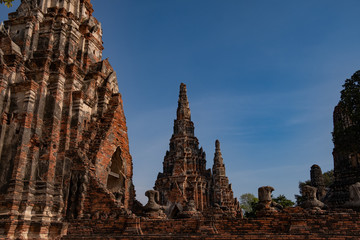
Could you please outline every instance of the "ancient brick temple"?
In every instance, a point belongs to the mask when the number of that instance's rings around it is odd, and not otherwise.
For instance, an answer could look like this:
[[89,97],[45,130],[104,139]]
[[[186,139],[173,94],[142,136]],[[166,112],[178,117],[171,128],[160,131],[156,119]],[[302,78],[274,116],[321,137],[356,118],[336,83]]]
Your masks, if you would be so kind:
[[131,208],[135,195],[132,180],[132,161],[129,151],[126,123],[115,71],[107,60],[102,60],[102,31],[100,23],[92,16],[93,10],[89,0],[23,0],[16,12],[9,14],[9,19],[0,29],[0,111],[1,115],[0,138],[0,235],[11,238],[48,238],[66,233],[65,219],[77,219],[95,214],[100,204],[106,203],[119,211],[124,208]]
[[212,205],[218,204],[219,206],[224,207],[230,210],[235,211],[240,211],[240,206],[236,198],[233,197],[232,185],[229,184],[229,180],[226,174],[225,167],[222,156],[220,148],[220,143],[217,139],[215,143],[215,148],[214,161],[212,169],[212,176],[213,174],[211,185],[211,195],[210,193]]
[[[353,139],[345,138],[343,141],[334,141],[333,157],[334,161],[334,173],[335,181],[329,192],[326,197],[325,201],[330,205],[336,206],[340,206],[349,201],[350,197],[350,189],[352,185],[360,181],[360,155],[358,147],[354,146],[353,142],[357,141]],[[346,111],[341,100],[338,105],[335,107],[333,115],[334,133],[341,131],[345,132],[350,129],[354,129],[356,133],[358,131],[356,124],[351,121],[351,119]],[[356,80],[360,78],[360,71],[356,71],[351,78]],[[348,147],[344,147],[345,144]]]
[[194,201],[197,210],[202,211],[217,204],[230,210],[235,211],[239,211],[239,205],[236,199],[234,199],[232,190],[228,180],[225,174],[225,167],[220,150],[220,144],[218,140],[216,142],[216,150],[214,158],[214,163],[212,171],[206,168],[206,155],[202,148],[199,148],[199,142],[194,133],[194,124],[191,120],[191,116],[187,94],[186,85],[182,83],[180,89],[177,112],[177,117],[174,121],[174,132],[170,140],[170,149],[166,153],[163,164],[163,172],[159,173],[155,185],[155,190],[159,191],[160,195],[160,203],[163,205],[177,204],[181,207],[186,205],[190,200]]
[[[154,189],[147,191],[148,203],[144,206],[136,200],[132,177],[133,172],[125,117],[116,75],[108,60],[102,60],[102,31],[100,23],[92,16],[93,11],[90,0],[22,0],[19,7],[0,28],[0,235],[0,239],[188,239],[330,239],[335,240],[360,239],[360,189],[359,158],[357,153],[340,151],[336,144],[334,149],[335,183],[326,196],[328,207],[322,202],[324,183],[320,167],[314,164],[311,172],[312,186],[305,186],[302,191],[304,201],[301,206],[285,209],[272,201],[273,186],[260,187],[256,218],[244,218],[227,177],[219,141],[215,141],[215,152],[212,170],[207,168],[205,154],[195,136],[185,85],[181,83],[178,109],[169,149],[164,159],[163,172],[158,175]],[[334,112],[334,126],[348,128],[351,124],[339,105]]]

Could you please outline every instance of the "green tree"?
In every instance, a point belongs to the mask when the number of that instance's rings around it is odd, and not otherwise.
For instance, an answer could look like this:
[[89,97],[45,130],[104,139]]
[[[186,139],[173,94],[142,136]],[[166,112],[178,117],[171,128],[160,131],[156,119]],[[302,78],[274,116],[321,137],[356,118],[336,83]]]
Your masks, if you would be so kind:
[[279,197],[273,198],[273,201],[279,204],[284,208],[290,207],[294,206],[295,203],[292,201],[286,198],[284,194],[283,196],[281,193],[281,195],[277,196]]
[[[241,207],[244,211],[244,216],[247,218],[251,218],[256,217],[257,207],[259,200],[254,195],[250,193],[245,193],[247,194],[242,194],[240,197],[240,205]],[[279,195],[278,197],[274,198],[273,197],[273,201],[279,204],[284,208],[293,206],[295,203],[288,199],[283,195]]]
[[11,7],[12,6],[12,2],[15,0],[0,0],[0,4],[4,4],[8,7]]
[[240,196],[240,204],[241,208],[245,211],[244,216],[248,218],[251,217],[255,217],[256,215],[256,206],[258,202],[258,198],[256,198],[253,194],[249,193],[245,193]]

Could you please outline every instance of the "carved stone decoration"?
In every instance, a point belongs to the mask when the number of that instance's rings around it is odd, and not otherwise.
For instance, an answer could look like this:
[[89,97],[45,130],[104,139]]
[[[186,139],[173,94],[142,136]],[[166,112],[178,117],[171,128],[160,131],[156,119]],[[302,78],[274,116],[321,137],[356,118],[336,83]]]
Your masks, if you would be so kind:
[[164,208],[157,203],[159,200],[159,192],[155,190],[149,190],[145,192],[145,194],[148,198],[148,202],[144,207],[144,209],[146,213],[145,215],[150,218],[165,218],[166,216],[163,211]]
[[272,199],[271,195],[274,190],[274,188],[270,186],[263,186],[265,187],[260,187],[258,190],[258,194],[259,202],[271,202],[272,200]]
[[88,186],[89,181],[88,174],[85,172],[81,179],[81,183],[79,191],[80,193],[79,198],[78,213],[78,218],[83,218],[84,216],[83,209],[84,211],[84,204],[87,192]]
[[345,207],[356,208],[356,209],[360,208],[360,182],[357,182],[349,187],[350,200],[344,204]]
[[73,173],[72,176],[71,180],[71,184],[69,196],[68,201],[68,208],[67,212],[68,218],[73,219],[77,218],[77,211],[76,213],[77,206],[78,188],[78,178],[79,178],[77,173]]
[[184,208],[184,211],[189,211],[193,212],[197,211],[196,208],[194,200],[189,200],[187,204]]
[[258,189],[258,196],[259,202],[257,207],[259,211],[268,211],[270,212],[280,210],[283,208],[278,204],[272,201],[272,193],[274,190],[274,188],[270,186],[264,186],[259,188]]
[[17,10],[18,15],[21,16],[30,16],[31,12],[31,10],[37,7],[37,3],[36,1],[26,0],[22,0],[20,5]]
[[317,199],[321,199],[320,200],[324,198],[326,194],[324,179],[321,168],[318,165],[314,164],[311,168],[310,174],[311,178],[311,184],[312,186],[317,188],[317,194],[316,192],[317,198]]
[[[9,19],[0,24],[0,190],[0,212],[4,209],[13,209],[4,219],[0,232],[1,237],[8,239],[15,239],[14,230],[22,234],[21,239],[52,239],[55,234],[57,239],[66,233],[66,220],[89,218],[89,214],[105,206],[107,214],[112,211],[131,210],[135,196],[135,191],[132,182],[132,159],[130,153],[125,114],[115,72],[108,59],[102,59],[103,46],[101,25],[97,19],[92,16],[93,10],[90,0],[22,0],[17,11],[9,14]],[[115,154],[117,148],[121,149],[121,154]]]
[[124,192],[123,190],[119,190],[115,192],[113,192],[113,193],[115,197],[119,204],[123,206],[124,202]]
[[300,206],[306,209],[321,209],[326,207],[327,206],[316,198],[317,189],[314,187],[308,185],[304,185],[301,190],[303,198],[305,199],[304,201]]
[[[3,59],[4,54],[2,50],[0,48],[0,65],[3,64],[4,64],[4,57]],[[1,30],[0,29],[0,31],[1,31]]]
[[181,212],[179,213],[177,217],[180,218],[188,218],[201,216],[200,212],[196,209],[195,201],[191,199],[191,200],[188,201]]
[[122,205],[123,205],[124,195],[126,184],[126,163],[123,159],[121,155],[121,149],[118,147],[113,155],[111,160],[109,164],[109,167],[107,171],[109,172],[107,180],[107,187],[115,196],[118,202]]

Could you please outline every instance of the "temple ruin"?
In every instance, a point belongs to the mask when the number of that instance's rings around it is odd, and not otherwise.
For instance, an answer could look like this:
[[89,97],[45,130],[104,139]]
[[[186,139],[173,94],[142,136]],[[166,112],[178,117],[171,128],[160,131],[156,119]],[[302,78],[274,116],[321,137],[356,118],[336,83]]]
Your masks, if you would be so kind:
[[[337,141],[333,152],[334,162],[335,182],[329,189],[325,188],[320,166],[314,165],[311,169],[311,186],[304,186],[302,190],[303,204],[297,207],[283,208],[274,202],[271,194],[274,188],[270,186],[258,186],[259,201],[255,218],[244,218],[227,176],[219,141],[215,140],[215,152],[211,169],[206,168],[206,155],[195,136],[185,84],[181,84],[176,118],[170,144],[163,161],[163,168],[156,179],[154,189],[147,190],[148,204],[142,205],[136,198],[133,182],[133,161],[130,154],[125,115],[115,71],[107,59],[102,60],[102,26],[93,15],[91,0],[21,0],[21,4],[0,27],[0,239],[220,239],[326,239],[339,240],[360,238],[360,193],[359,154],[356,149],[341,149]],[[334,129],[346,129],[354,125],[340,103],[334,110]]]
[[164,205],[174,205],[181,210],[190,200],[194,201],[196,210],[203,211],[216,206],[223,207],[235,214],[241,210],[237,199],[233,197],[233,192],[228,179],[225,174],[225,167],[220,149],[220,142],[216,140],[215,149],[214,164],[212,169],[206,169],[206,155],[202,148],[199,148],[199,143],[194,134],[194,124],[191,120],[191,116],[187,94],[186,85],[182,83],[180,89],[177,112],[177,118],[174,122],[174,132],[170,140],[170,150],[166,152],[163,164],[163,172],[159,173],[155,185],[155,190],[159,191],[160,195],[160,203]]

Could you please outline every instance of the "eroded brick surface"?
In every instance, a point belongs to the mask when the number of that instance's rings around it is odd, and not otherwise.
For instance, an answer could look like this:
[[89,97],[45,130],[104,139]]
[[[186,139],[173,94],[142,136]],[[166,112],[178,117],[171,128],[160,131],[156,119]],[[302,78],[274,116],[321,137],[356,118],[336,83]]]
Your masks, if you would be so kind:
[[[225,210],[231,212],[235,215],[240,209],[239,204],[233,196],[233,192],[225,173],[225,167],[220,149],[220,142],[216,140],[216,146],[212,171],[206,168],[206,155],[202,148],[199,148],[199,142],[194,133],[194,124],[191,120],[191,116],[187,93],[186,85],[182,83],[180,89],[177,112],[177,117],[174,121],[174,131],[170,141],[170,149],[166,153],[163,164],[163,172],[159,173],[155,185],[155,190],[158,190],[160,194],[160,204],[168,206],[173,204],[181,211],[192,201],[194,210],[202,212],[210,208],[219,207],[227,208]],[[188,214],[191,214],[191,210],[187,209]]]
[[7,239],[24,238],[45,239],[58,237],[66,233],[69,219],[89,219],[100,214],[120,213],[125,214],[126,210],[132,207],[135,192],[132,182],[132,160],[130,155],[125,115],[115,73],[108,60],[102,60],[102,31],[100,23],[92,16],[93,9],[89,0],[39,1],[22,1],[16,12],[9,14],[9,19],[0,30],[0,113],[1,118],[0,135],[0,198],[1,236]]
[[[84,222],[72,222],[69,231],[69,235],[63,239],[88,239],[89,236],[93,239],[101,239],[105,236],[111,239],[260,239],[282,239],[286,240],[321,239],[331,239],[335,240],[348,239],[359,239],[360,235],[359,225],[360,221],[359,214],[351,210],[325,211],[305,210],[299,207],[295,208],[289,208],[281,212],[275,212],[259,216],[255,219],[246,219],[222,218],[214,220],[203,218],[189,219],[154,220],[142,218],[137,220],[124,218],[110,219],[94,222],[90,225]],[[87,226],[86,231],[91,231],[90,235],[83,235],[86,234],[83,226]],[[133,231],[125,231],[130,228]]]

